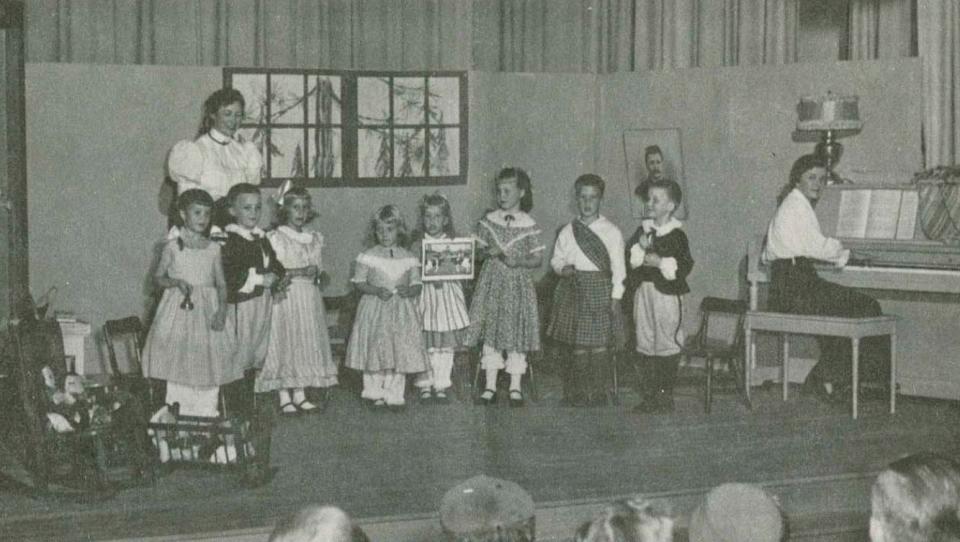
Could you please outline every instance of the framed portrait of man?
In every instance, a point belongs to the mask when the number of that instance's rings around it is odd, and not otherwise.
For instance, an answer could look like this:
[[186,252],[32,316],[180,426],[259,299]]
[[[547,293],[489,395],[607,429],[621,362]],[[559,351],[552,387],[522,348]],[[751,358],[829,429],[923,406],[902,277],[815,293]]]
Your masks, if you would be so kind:
[[684,174],[681,135],[679,128],[663,128],[659,129],[630,129],[624,131],[623,140],[628,192],[631,196],[631,210],[634,218],[639,219],[644,216],[644,199],[647,184],[660,179],[671,179],[677,182],[683,191],[684,198],[674,215],[679,219],[686,219],[688,214],[686,197],[687,191]]

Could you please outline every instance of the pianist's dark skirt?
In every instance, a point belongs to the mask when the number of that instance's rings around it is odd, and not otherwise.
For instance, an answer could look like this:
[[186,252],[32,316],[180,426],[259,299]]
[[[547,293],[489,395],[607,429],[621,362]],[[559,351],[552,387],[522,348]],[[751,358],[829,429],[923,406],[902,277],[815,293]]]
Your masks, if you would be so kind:
[[[778,312],[844,317],[866,317],[882,315],[879,303],[874,299],[858,291],[823,280],[817,274],[812,260],[805,258],[774,260],[772,267],[769,302],[770,310]],[[852,345],[849,339],[834,337],[818,337],[821,354],[820,361],[808,377],[841,385],[851,385]],[[861,341],[860,381],[888,382],[890,353],[889,337],[869,337]]]

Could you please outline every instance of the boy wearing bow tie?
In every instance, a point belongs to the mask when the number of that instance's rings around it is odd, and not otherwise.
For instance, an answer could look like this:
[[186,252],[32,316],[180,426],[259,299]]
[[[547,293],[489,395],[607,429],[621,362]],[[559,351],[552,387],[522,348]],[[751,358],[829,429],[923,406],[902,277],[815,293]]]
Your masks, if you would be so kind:
[[273,291],[282,291],[285,284],[285,271],[263,231],[258,226],[262,203],[259,187],[241,182],[230,189],[227,196],[232,223],[225,227],[227,235],[222,251],[222,256],[227,293],[228,308],[225,329],[235,334],[237,347],[233,360],[234,366],[245,374],[245,378],[225,387],[223,391],[227,410],[250,416],[256,425],[255,432],[265,439],[254,444],[259,457],[268,457],[269,445],[269,430],[268,419],[256,415],[253,388],[255,372],[261,368],[266,357],[271,320]]

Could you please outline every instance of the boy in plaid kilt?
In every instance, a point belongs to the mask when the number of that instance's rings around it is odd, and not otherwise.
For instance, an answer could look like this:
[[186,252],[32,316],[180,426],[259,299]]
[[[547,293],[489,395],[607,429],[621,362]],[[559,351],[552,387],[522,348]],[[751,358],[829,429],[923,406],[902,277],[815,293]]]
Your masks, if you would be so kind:
[[623,332],[620,303],[624,290],[623,282],[625,277],[624,244],[620,229],[600,214],[605,185],[603,178],[593,174],[584,174],[575,181],[576,200],[579,216],[560,230],[556,242],[550,266],[561,277],[554,292],[554,302],[548,332],[549,336],[567,347],[563,372],[564,404],[571,406],[603,404],[607,400],[612,367],[611,350],[622,342]]

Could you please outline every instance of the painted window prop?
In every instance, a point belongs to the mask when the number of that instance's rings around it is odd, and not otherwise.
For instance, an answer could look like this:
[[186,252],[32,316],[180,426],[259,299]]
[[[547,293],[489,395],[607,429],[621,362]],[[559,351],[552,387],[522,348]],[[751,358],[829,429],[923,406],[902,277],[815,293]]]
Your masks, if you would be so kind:
[[663,178],[675,180],[680,186],[684,194],[683,200],[674,215],[680,220],[687,219],[688,211],[686,194],[688,188],[685,181],[680,129],[675,128],[664,129],[629,129],[624,131],[623,136],[624,152],[629,193],[631,197],[631,210],[634,218],[643,218],[645,213],[644,205],[637,193],[637,188],[652,179]]
[[454,239],[423,239],[422,244],[422,252],[421,257],[423,281],[470,280],[474,277],[475,249],[475,241],[470,238],[456,238]]
[[278,186],[283,180],[294,179],[306,186],[391,186],[464,184],[467,176],[467,72],[381,72],[238,68],[224,68],[224,84],[240,91],[246,100],[245,117],[238,135],[257,144],[263,155],[265,186]]

